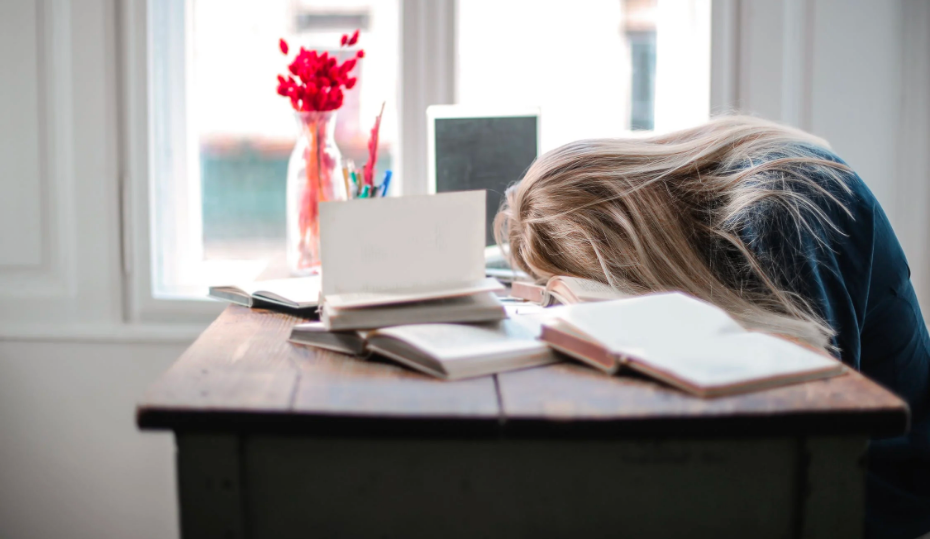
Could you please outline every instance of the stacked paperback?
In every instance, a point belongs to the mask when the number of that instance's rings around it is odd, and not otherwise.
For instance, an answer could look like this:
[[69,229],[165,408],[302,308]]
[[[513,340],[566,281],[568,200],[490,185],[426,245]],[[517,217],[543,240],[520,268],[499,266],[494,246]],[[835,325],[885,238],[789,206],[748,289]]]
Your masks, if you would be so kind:
[[321,257],[322,263],[321,320],[326,330],[355,330],[433,322],[490,322],[505,319],[507,314],[495,293],[505,289],[496,279],[484,277],[484,247],[485,191],[469,191],[430,196],[416,196],[358,201],[351,203],[321,203]]
[[321,234],[322,283],[319,322],[294,326],[290,339],[294,342],[355,355],[379,354],[409,367],[444,379],[456,379],[551,363],[559,359],[549,347],[537,339],[541,329],[539,320],[522,316],[510,318],[496,293],[505,289],[497,280],[484,277],[485,191],[471,191],[439,195],[380,199],[354,203],[329,203],[321,205]]

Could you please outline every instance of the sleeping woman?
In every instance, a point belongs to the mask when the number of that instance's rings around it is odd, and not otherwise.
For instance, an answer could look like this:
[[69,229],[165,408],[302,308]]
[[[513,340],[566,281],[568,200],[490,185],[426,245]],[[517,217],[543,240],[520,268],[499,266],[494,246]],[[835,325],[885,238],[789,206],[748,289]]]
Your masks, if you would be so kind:
[[596,139],[567,144],[538,158],[519,183],[511,187],[494,225],[498,243],[505,246],[512,265],[539,279],[561,274],[597,280],[628,294],[680,290],[723,308],[746,327],[783,335],[828,352],[898,394],[908,402],[913,417],[908,435],[871,440],[869,448],[866,524],[867,536],[912,539],[930,530],[930,339],[912,286],[906,258],[882,208],[858,175],[821,140],[806,133],[750,117],[724,116],[698,127],[645,139]]

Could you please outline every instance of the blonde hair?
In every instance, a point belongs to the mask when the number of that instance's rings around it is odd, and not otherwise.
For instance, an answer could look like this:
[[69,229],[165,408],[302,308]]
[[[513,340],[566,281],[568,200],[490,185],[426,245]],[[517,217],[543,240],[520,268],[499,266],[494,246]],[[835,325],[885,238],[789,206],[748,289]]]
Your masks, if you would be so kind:
[[[495,221],[495,237],[513,265],[541,281],[557,274],[593,279],[629,294],[679,290],[721,307],[748,328],[784,334],[822,349],[831,349],[830,338],[835,334],[810,302],[785,286],[793,277],[791,270],[770,257],[758,257],[740,236],[765,221],[786,235],[809,231],[825,249],[825,231],[839,232],[815,199],[824,197],[844,209],[839,197],[849,190],[845,183],[846,166],[811,151],[811,145],[827,147],[826,142],[804,132],[759,119],[742,116],[722,116],[698,127],[649,138],[583,140],[562,146],[537,158],[521,181],[510,188]],[[818,183],[813,176],[827,179]]]

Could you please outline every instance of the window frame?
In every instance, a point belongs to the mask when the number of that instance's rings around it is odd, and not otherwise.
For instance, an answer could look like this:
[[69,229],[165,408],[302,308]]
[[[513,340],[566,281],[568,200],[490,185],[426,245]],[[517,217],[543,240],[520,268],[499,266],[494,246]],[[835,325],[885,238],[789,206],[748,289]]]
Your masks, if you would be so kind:
[[[155,142],[150,136],[153,95],[149,73],[150,37],[148,33],[149,3],[153,1],[118,0],[119,85],[122,139],[121,194],[125,283],[126,315],[130,322],[173,323],[205,323],[215,318],[224,306],[208,299],[172,298],[156,297],[153,293],[155,278],[152,263],[157,255],[155,220],[151,205],[154,195],[151,153]],[[400,91],[400,133],[401,147],[398,168],[403,168],[406,182],[398,186],[397,194],[422,194],[427,192],[427,125],[425,111],[428,105],[455,103],[456,0],[401,0]],[[734,16],[733,0],[714,0],[712,21],[712,87],[720,87],[719,75],[723,63],[723,72],[729,75],[736,72],[731,64],[735,56],[729,51],[736,46],[731,25],[719,23]],[[179,228],[170,235],[179,246],[192,234]],[[713,110],[720,106],[719,94],[712,90]],[[199,193],[183,202],[189,207],[199,201]],[[178,130],[183,119],[173,118],[172,128]],[[189,254],[196,250],[187,243],[185,248]],[[727,81],[724,86],[731,87],[735,83]]]
[[[156,275],[153,263],[158,255],[158,249],[168,247],[182,251],[181,261],[197,259],[197,242],[192,242],[189,224],[198,227],[203,224],[191,222],[163,230],[162,239],[156,234],[157,218],[151,204],[155,197],[153,175],[164,172],[155,170],[152,155],[156,142],[150,134],[153,121],[153,100],[166,97],[154,95],[149,70],[149,55],[152,44],[148,31],[151,1],[118,0],[120,91],[121,129],[124,135],[121,175],[121,195],[125,284],[127,317],[133,322],[204,322],[214,319],[222,309],[223,304],[204,299],[158,297],[153,293]],[[452,28],[455,0],[401,0],[400,82],[402,87],[400,109],[401,152],[398,169],[406,164],[423,164],[405,168],[405,178],[422,178],[426,167],[426,115],[415,113],[430,104],[444,104],[452,101],[455,35],[447,29]],[[172,148],[178,155],[174,164],[187,162],[183,151],[189,151],[183,117],[176,116],[165,121],[172,140],[183,140],[182,148]],[[193,221],[198,215],[199,194],[187,192],[181,203],[188,208],[183,220]],[[425,183],[411,181],[397,186],[397,193],[426,193]],[[186,81],[181,62],[170,66],[174,80]],[[184,51],[182,44],[169,52],[177,63]],[[171,187],[183,193],[190,183],[185,181]],[[170,98],[178,98],[182,82]],[[426,54],[426,51],[440,51],[440,54]],[[171,107],[175,111],[183,111],[183,107]],[[162,177],[178,177],[166,174]]]

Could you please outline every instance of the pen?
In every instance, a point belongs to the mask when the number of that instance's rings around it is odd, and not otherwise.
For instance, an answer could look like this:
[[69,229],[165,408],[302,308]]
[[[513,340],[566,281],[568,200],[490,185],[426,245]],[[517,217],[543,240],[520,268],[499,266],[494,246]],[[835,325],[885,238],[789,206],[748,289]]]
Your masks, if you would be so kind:
[[388,191],[390,182],[392,175],[392,170],[387,170],[383,179],[380,186],[381,190],[381,196],[383,197],[387,196]]
[[360,198],[368,198],[369,192],[369,186],[365,185],[359,197]]
[[354,197],[361,197],[361,187],[358,182],[357,174],[353,169],[350,173],[351,180]]

